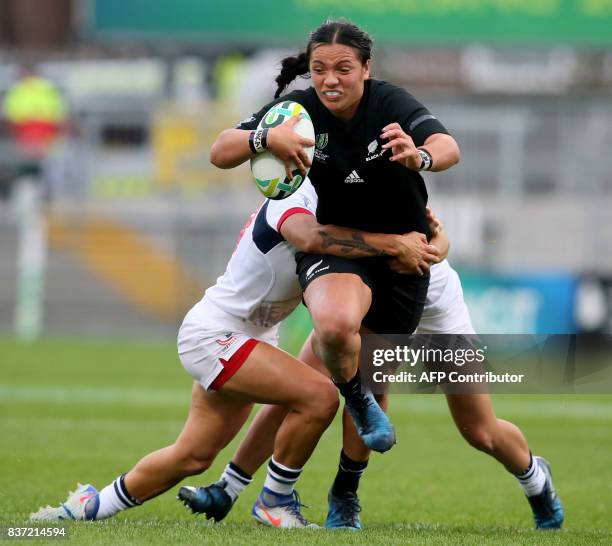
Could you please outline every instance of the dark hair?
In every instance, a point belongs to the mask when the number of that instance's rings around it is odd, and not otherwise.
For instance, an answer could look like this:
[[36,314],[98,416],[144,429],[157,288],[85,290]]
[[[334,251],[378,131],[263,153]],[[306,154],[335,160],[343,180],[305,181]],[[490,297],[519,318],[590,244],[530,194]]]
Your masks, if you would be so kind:
[[278,86],[274,98],[278,98],[286,87],[290,83],[298,76],[308,75],[310,55],[314,47],[321,44],[339,44],[349,46],[355,50],[363,65],[371,58],[372,46],[372,41],[367,33],[351,22],[344,20],[327,20],[310,34],[309,40],[305,51],[297,55],[284,58],[281,62],[281,71],[275,80]]

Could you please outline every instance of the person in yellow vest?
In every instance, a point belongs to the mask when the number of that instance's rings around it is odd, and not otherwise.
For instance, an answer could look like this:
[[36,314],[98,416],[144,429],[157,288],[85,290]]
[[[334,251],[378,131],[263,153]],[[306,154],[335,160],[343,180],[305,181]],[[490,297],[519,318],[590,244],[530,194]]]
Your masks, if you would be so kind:
[[9,90],[4,99],[2,107],[3,115],[21,151],[31,158],[40,158],[45,155],[50,146],[65,129],[68,116],[68,108],[66,100],[54,83],[43,77],[29,72],[24,74]]

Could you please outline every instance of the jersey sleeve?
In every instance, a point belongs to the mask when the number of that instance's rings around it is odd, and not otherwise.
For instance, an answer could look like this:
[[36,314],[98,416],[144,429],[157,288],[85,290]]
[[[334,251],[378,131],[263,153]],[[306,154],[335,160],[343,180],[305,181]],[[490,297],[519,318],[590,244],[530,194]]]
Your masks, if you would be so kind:
[[411,136],[417,146],[422,146],[427,138],[432,135],[437,133],[450,134],[441,122],[422,104],[413,96],[402,88],[393,86],[386,97],[386,107],[388,118],[399,123],[407,134]]
[[269,200],[266,215],[266,220],[270,227],[280,234],[281,227],[285,220],[294,214],[308,214],[316,216],[317,198],[316,191],[307,177],[298,190],[288,197],[281,200]]
[[281,102],[288,100],[299,102],[301,102],[302,94],[301,90],[295,90],[288,94],[280,97],[270,102],[257,112],[238,123],[235,127],[237,129],[248,130],[252,130],[256,129],[260,121],[271,107]]

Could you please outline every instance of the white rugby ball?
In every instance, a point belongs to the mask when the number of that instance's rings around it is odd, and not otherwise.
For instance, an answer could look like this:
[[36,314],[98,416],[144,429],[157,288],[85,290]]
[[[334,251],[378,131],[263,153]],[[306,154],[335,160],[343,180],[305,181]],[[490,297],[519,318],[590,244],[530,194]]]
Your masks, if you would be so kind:
[[[287,178],[284,163],[269,151],[265,151],[251,158],[251,170],[257,187],[265,197],[275,200],[284,199],[296,191],[302,183],[305,177],[294,164],[291,165],[292,181]],[[314,141],[315,136],[313,123],[308,113],[301,104],[291,101],[285,101],[276,104],[269,109],[258,125],[258,129],[263,129],[275,127],[285,122],[290,118],[302,114],[302,119],[292,128],[300,135]],[[304,148],[312,163],[314,153],[314,146]]]

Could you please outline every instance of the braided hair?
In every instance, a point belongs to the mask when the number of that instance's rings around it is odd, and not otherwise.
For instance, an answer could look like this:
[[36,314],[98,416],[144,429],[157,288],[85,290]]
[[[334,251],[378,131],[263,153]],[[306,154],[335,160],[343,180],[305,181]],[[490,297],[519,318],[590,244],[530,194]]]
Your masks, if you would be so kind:
[[314,47],[323,44],[339,44],[348,46],[354,49],[363,65],[372,57],[372,41],[369,35],[354,24],[345,20],[327,20],[310,34],[309,40],[305,51],[297,55],[284,58],[281,62],[281,71],[275,80],[278,86],[273,98],[278,98],[286,87],[298,76],[307,77],[309,70],[309,62],[311,53]]

